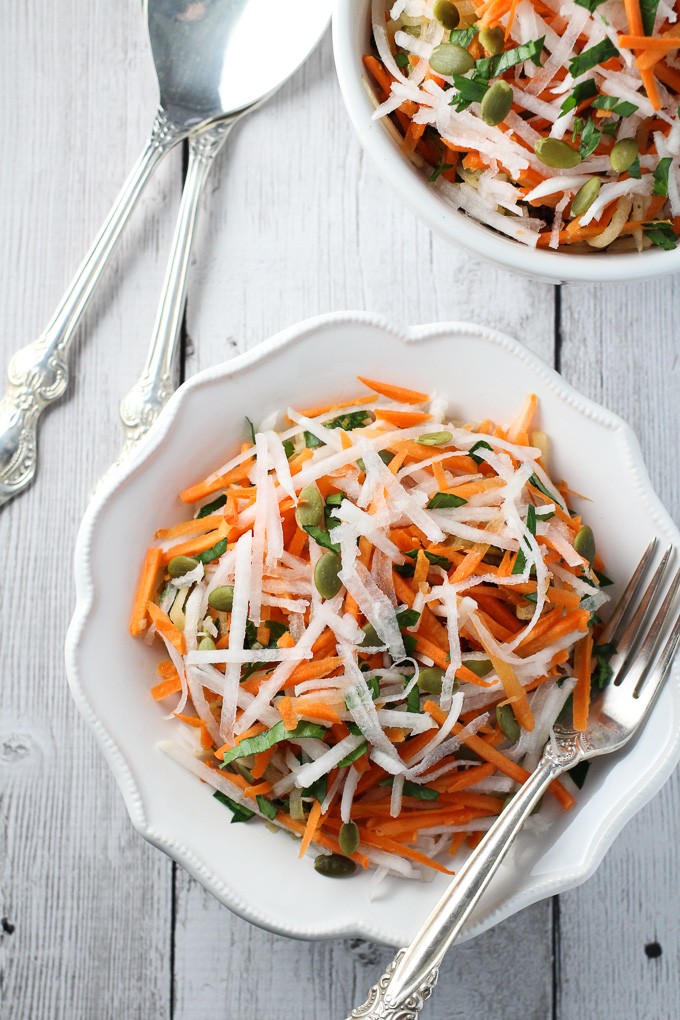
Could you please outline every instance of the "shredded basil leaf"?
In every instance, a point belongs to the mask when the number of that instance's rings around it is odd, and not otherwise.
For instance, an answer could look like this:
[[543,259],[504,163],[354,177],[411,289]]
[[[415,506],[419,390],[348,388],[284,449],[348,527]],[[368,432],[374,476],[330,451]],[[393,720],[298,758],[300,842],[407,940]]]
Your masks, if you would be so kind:
[[603,691],[611,679],[613,672],[610,664],[610,660],[616,649],[612,644],[605,644],[603,645],[596,645],[593,650],[593,654],[596,661],[596,665],[592,674],[591,683],[593,687]]
[[479,59],[475,65],[476,73],[481,77],[487,79],[499,76],[518,64],[530,61],[540,67],[540,59],[545,40],[544,36],[539,39],[530,41],[512,49],[503,52],[495,56]]
[[492,447],[486,441],[480,440],[473,445],[468,452],[469,455],[475,463],[480,464],[484,462],[484,458],[476,456],[475,452],[479,449],[487,449],[492,451]]
[[218,801],[228,808],[232,813],[232,823],[245,822],[254,817],[256,813],[236,802],[220,791],[215,791],[213,795]]
[[627,171],[630,178],[635,179],[641,179],[641,169],[639,159],[637,156],[636,158]]
[[351,431],[358,428],[366,427],[372,423],[372,419],[370,415],[367,411],[359,411],[341,415],[323,424],[329,429],[335,429],[339,428],[345,431]]
[[341,492],[332,493],[327,496],[325,502],[326,506],[335,507],[339,507],[346,496],[344,492],[340,491]]
[[573,0],[576,4],[586,9],[592,13],[602,4],[607,0]]
[[[420,691],[416,683],[406,697],[406,703],[407,711],[413,713],[421,713],[420,702]],[[405,688],[411,680],[409,678],[405,680]]]
[[584,51],[572,59],[569,64],[569,71],[574,78],[580,77],[584,72],[605,62],[615,56],[619,55],[619,51],[607,36],[605,39],[588,49]]
[[289,439],[284,440],[282,444],[287,458],[288,460],[293,455],[295,450],[294,443]]
[[610,111],[623,117],[626,117],[637,111],[638,106],[628,101],[625,101],[615,96],[607,95],[599,95],[593,102],[593,107],[599,109]]
[[659,0],[640,0],[640,9],[644,33],[649,36],[653,34]]
[[448,105],[454,106],[458,113],[474,102],[481,102],[485,95],[488,89],[488,81],[482,78],[469,78],[459,75],[453,75],[452,78],[456,91]]
[[551,501],[559,504],[559,499],[543,485],[536,475],[534,473],[529,479],[529,483],[536,488],[551,500]]
[[225,505],[227,498],[226,494],[223,494],[210,503],[206,504],[202,507],[200,509],[196,515],[197,520],[210,515]]
[[[403,795],[422,800],[429,801],[436,801],[439,796],[439,791],[407,780],[403,783]],[[389,777],[378,784],[382,787],[392,787],[394,783],[394,777]]]
[[594,121],[588,119],[581,134],[581,141],[579,147],[579,153],[582,159],[584,159],[595,151],[601,140],[602,133],[595,125]]
[[328,533],[322,529],[316,526],[307,526],[303,529],[322,547],[328,549],[338,554],[340,553],[340,546],[332,541]]
[[464,48],[467,48],[470,44],[475,34],[480,30],[475,26],[471,26],[465,29],[455,29],[450,32],[450,42],[459,45]]
[[563,115],[569,112],[584,100],[596,96],[597,92],[597,87],[594,79],[587,79],[575,86],[570,95],[561,105],[561,114]]
[[430,183],[434,183],[439,177],[442,173],[448,170],[453,169],[453,164],[442,163],[436,167],[428,179]]
[[342,768],[352,764],[364,755],[368,749],[368,744],[365,740],[352,751],[347,754],[338,764],[337,768]]
[[395,615],[400,628],[414,627],[418,622],[421,614],[415,610],[406,608],[400,611]]
[[302,790],[302,796],[316,799],[319,803],[323,803],[327,794],[327,775],[324,775],[318,778],[310,787]]
[[666,197],[668,196],[668,186],[669,172],[672,160],[672,157],[663,157],[658,163],[653,175],[654,180],[653,193],[655,195]]
[[656,221],[648,224],[644,228],[644,234],[658,247],[664,250],[672,250],[677,247],[678,239],[670,223],[665,221]]
[[[440,566],[447,570],[451,569],[452,565],[452,561],[444,557],[425,551],[425,556],[433,566]],[[406,556],[413,559],[417,559],[418,551],[420,550],[414,549],[405,553]]]
[[310,432],[305,430],[303,434],[304,435],[305,445],[308,449],[314,449],[326,445],[325,443],[316,436]]
[[[519,550],[511,572],[513,575],[522,574],[526,566],[526,554],[521,543]],[[529,533],[535,537],[536,533],[536,514],[534,506],[530,504],[527,509],[526,526]]]
[[437,492],[432,496],[427,505],[427,509],[455,508],[466,504],[468,500],[451,493]]
[[256,800],[261,813],[270,820],[274,820],[278,812],[278,809],[275,804],[263,795],[257,795]]
[[326,729],[320,725],[308,722],[300,722],[295,729],[291,731],[286,729],[283,720],[270,729],[253,737],[247,738],[226,752],[220,767],[224,768],[234,760],[267,750],[281,741],[308,737],[323,739],[326,734]]
[[245,420],[247,424],[251,442],[255,446],[255,429],[252,421],[246,416]]
[[221,556],[226,552],[227,546],[227,539],[225,538],[219,541],[211,548],[195,555],[196,559],[205,564],[206,564]]

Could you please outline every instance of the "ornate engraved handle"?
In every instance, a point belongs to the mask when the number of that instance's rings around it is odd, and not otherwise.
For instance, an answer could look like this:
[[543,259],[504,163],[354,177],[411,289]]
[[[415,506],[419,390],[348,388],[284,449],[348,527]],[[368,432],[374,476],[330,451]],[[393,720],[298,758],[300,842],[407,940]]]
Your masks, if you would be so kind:
[[189,164],[170,256],[147,360],[140,377],[121,402],[120,413],[124,428],[125,442],[117,464],[133,449],[154,423],[177,384],[177,353],[179,336],[186,295],[187,274],[200,198],[212,164],[235,122],[236,118],[220,123],[193,136],[190,142]]
[[163,110],[159,108],[147,144],[118,197],[105,222],[43,334],[36,340],[16,353],[11,360],[8,371],[8,386],[0,405],[0,506],[27,487],[35,476],[37,465],[37,424],[42,411],[63,395],[69,383],[68,352],[74,332],[135,205],[147,181],[162,158],[173,146],[187,135],[187,131],[171,123]]
[[409,946],[401,950],[378,983],[372,988],[366,1003],[351,1013],[349,1020],[416,1020],[424,1002],[431,994],[437,979],[441,962],[496,872],[534,806],[554,779],[588,754],[589,748],[585,734],[557,733],[557,746],[548,743],[537,767],[469,857]]

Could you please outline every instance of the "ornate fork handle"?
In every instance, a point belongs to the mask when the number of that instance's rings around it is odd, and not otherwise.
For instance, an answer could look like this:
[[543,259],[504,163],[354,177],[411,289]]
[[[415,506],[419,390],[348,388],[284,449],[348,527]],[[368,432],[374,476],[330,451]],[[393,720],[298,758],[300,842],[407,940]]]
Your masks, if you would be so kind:
[[399,952],[377,984],[372,987],[366,1003],[352,1011],[347,1020],[417,1020],[425,1002],[431,995],[437,980],[441,962],[500,865],[534,806],[553,780],[588,754],[589,746],[583,734],[565,733],[558,736],[557,746],[547,745],[537,767],[467,860],[409,946]]
[[74,332],[144,187],[159,162],[172,147],[187,136],[187,130],[172,123],[163,110],[159,108],[147,143],[100,231],[44,332],[33,342],[17,352],[9,363],[7,391],[0,403],[0,506],[27,487],[35,476],[37,465],[37,429],[39,417],[45,409],[62,397],[69,383],[68,355]]

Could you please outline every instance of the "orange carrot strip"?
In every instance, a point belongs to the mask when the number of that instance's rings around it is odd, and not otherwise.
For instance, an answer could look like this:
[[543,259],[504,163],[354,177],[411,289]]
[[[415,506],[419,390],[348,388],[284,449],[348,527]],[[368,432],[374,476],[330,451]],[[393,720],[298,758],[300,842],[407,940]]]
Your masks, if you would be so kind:
[[151,694],[155,701],[159,701],[169,696],[180,692],[182,688],[181,681],[178,674],[176,672],[174,677],[160,682],[151,688]]
[[155,603],[149,601],[147,604],[147,610],[150,617],[158,632],[164,635],[167,639],[177,650],[182,655],[186,654],[186,642],[183,634],[161,610]]
[[399,386],[358,376],[359,381],[370,389],[384,397],[394,400],[401,403],[414,404],[420,404],[429,400],[429,395],[421,392],[412,390]]
[[264,751],[260,752],[256,755],[255,764],[251,770],[252,777],[257,780],[262,778],[276,749],[275,744],[273,746]]
[[278,701],[276,706],[284,723],[286,730],[291,731],[295,730],[299,721],[291,700],[289,697],[283,697]]
[[321,814],[321,805],[319,801],[315,801],[311,808],[300,846],[299,857],[302,858],[311,844],[318,825]]
[[361,843],[417,862],[445,874],[452,875],[452,871],[416,850],[386,837],[378,835],[365,828],[360,828],[360,835]]
[[577,643],[574,653],[574,674],[577,680],[573,693],[573,718],[574,728],[579,731],[584,731],[587,725],[590,701],[593,638],[591,631]]
[[[293,671],[284,684],[284,688],[288,689],[303,681],[320,679],[330,674],[342,664],[342,660],[336,656],[329,656],[313,661],[300,663]],[[335,635],[330,631],[330,636],[335,646]]]
[[407,428],[421,424],[431,419],[431,415],[420,411],[415,411],[411,412],[387,409],[375,409],[375,415],[376,419],[385,421],[400,428]]
[[223,475],[210,475],[203,481],[180,492],[180,498],[183,502],[194,503],[221,489],[225,489],[234,482],[246,480],[254,463],[254,459],[250,458]]
[[161,540],[165,540],[183,535],[206,532],[215,529],[222,523],[223,519],[221,515],[217,514],[198,519],[194,518],[167,529],[160,529],[155,532],[155,538]]
[[512,708],[518,723],[524,729],[530,732],[534,729],[534,717],[529,705],[525,689],[510,665],[487,651],[490,660],[503,686],[507,698],[512,704]]
[[361,397],[350,400],[299,410],[298,413],[310,418],[318,417],[322,414],[355,406],[363,405],[367,402],[365,397]]
[[270,782],[266,782],[255,785],[250,785],[244,789],[244,797],[254,799],[258,796],[265,796],[271,792],[273,788],[273,784]]
[[223,539],[227,537],[229,531],[229,527],[224,519],[218,528],[201,537],[193,539],[177,544],[166,550],[162,555],[164,564],[169,563],[174,557],[182,555],[189,556],[206,551]]
[[680,40],[673,37],[667,37],[623,34],[618,37],[618,46],[630,49],[661,52],[666,53],[678,48],[680,45]]
[[147,606],[153,595],[156,586],[158,574],[162,561],[162,550],[158,548],[148,548],[142,566],[134,599],[129,624],[129,632],[134,638],[147,628]]
[[336,710],[327,705],[315,699],[297,698],[295,699],[290,699],[293,705],[295,713],[299,716],[309,717],[329,722],[334,724],[342,721]]

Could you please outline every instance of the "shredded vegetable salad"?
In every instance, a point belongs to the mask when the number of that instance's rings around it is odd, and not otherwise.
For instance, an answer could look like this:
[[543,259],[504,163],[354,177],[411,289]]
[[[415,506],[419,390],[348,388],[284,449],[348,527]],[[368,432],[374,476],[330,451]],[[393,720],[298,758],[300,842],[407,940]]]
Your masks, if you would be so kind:
[[680,25],[676,0],[444,0],[372,0],[374,53],[365,56],[366,86],[376,106],[374,117],[383,119],[407,155],[427,172],[431,183],[452,205],[497,231],[532,247],[567,250],[675,248],[680,230],[680,54]]
[[[257,815],[300,838],[300,857],[312,847],[318,872],[338,877],[373,864],[378,873],[421,879],[433,870],[450,872],[451,857],[477,842],[536,764],[557,717],[566,712],[579,730],[587,726],[591,686],[608,682],[608,649],[597,644],[598,611],[608,597],[592,530],[568,506],[569,489],[548,474],[548,439],[534,424],[538,400],[531,394],[507,428],[488,420],[475,424],[450,421],[444,399],[397,386],[363,378],[365,395],[329,406],[286,411],[290,426],[277,431],[273,420],[252,432],[239,453],[203,481],[179,493],[185,503],[199,506],[192,519],[157,532],[143,564],[130,618],[130,634],[161,642],[166,652],[152,696],[171,705],[171,717],[186,726],[161,748],[208,784],[238,822]],[[569,777],[550,788],[563,809],[572,807],[574,784]]]

